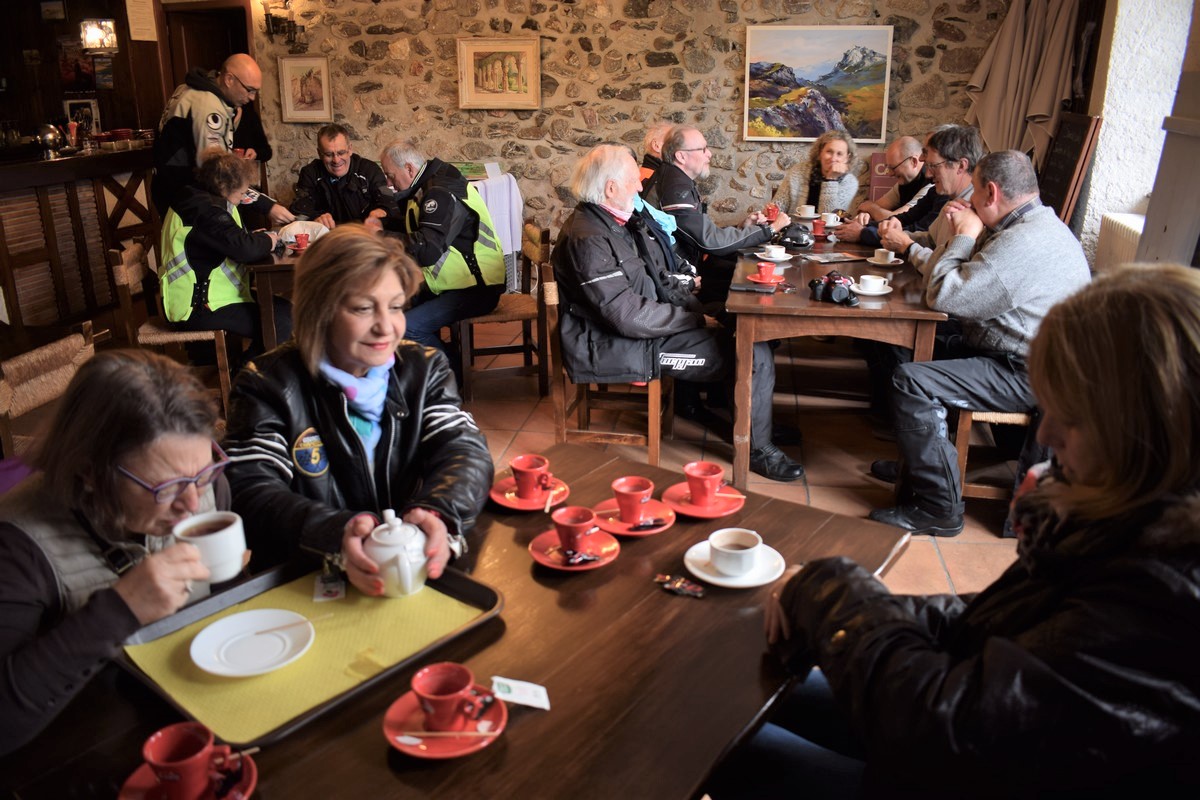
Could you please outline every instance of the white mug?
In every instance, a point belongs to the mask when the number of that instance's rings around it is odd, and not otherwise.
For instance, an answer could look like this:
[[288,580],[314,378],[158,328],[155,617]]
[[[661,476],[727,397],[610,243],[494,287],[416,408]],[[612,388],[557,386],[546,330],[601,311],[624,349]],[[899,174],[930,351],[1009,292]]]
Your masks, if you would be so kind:
[[798,216],[805,217],[814,217],[816,213],[816,207],[813,205],[800,205],[798,208]]
[[785,255],[785,248],[781,245],[768,244],[763,246],[763,251],[769,256],[773,258],[779,258]]
[[859,284],[863,290],[871,292],[878,292],[884,290],[887,286],[887,278],[872,274],[864,274],[859,279]]
[[894,260],[894,255],[893,251],[885,249],[876,249],[874,253],[875,261],[881,263],[886,263],[890,264]]
[[236,577],[241,571],[246,546],[242,519],[236,513],[225,511],[214,511],[194,515],[174,525],[173,534],[178,541],[192,544],[200,551],[201,561],[210,571],[209,583],[219,583]]
[[837,225],[840,220],[838,215],[833,212],[826,212],[821,215],[822,220],[828,225]]
[[710,560],[714,568],[721,573],[733,577],[742,576],[754,568],[762,543],[761,537],[754,531],[742,528],[724,528],[713,532],[709,537],[710,553]]

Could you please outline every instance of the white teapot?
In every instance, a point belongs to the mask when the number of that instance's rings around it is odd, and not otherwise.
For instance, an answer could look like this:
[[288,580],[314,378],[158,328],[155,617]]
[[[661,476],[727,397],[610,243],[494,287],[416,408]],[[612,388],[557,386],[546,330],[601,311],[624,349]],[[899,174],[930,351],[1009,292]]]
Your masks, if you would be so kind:
[[384,595],[390,597],[402,597],[416,593],[423,588],[427,575],[425,550],[426,537],[423,531],[415,525],[400,521],[392,509],[385,509],[383,513],[384,523],[377,527],[364,542],[364,553],[379,566],[380,576],[384,582]]

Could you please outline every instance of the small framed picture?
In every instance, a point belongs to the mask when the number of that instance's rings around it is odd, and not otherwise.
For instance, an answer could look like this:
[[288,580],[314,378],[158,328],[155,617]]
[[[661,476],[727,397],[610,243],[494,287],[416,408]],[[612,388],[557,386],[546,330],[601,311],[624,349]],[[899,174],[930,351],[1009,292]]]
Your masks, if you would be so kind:
[[457,48],[460,96],[459,105],[461,109],[511,109],[520,110],[540,108],[540,41],[538,37],[462,37],[457,39]]
[[279,60],[279,66],[282,121],[287,122],[333,122],[332,98],[329,63],[327,56],[281,56]]
[[93,99],[82,99],[78,100],[64,100],[63,105],[64,112],[69,121],[78,122],[77,135],[98,133],[103,130],[100,121],[97,101]]

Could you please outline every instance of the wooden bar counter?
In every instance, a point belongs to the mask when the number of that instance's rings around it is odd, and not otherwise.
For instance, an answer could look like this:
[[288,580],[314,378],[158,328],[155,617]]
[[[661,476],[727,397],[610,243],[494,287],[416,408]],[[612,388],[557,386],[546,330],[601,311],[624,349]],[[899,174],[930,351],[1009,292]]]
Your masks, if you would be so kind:
[[0,164],[0,320],[16,339],[24,336],[26,326],[65,324],[93,315],[113,302],[114,292],[106,272],[106,249],[134,236],[157,237],[159,222],[148,197],[153,157],[150,147],[135,149],[61,158]]

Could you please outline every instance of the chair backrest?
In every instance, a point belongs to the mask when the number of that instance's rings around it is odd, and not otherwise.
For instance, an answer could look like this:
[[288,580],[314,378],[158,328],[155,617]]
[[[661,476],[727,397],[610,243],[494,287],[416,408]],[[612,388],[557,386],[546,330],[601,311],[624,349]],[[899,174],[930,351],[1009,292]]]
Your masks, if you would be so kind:
[[550,256],[550,229],[537,226],[533,221],[525,221],[522,230],[521,253],[521,291],[528,294],[535,288],[540,281],[540,271],[541,265],[548,263]]
[[80,366],[94,354],[92,324],[86,321],[77,332],[25,353],[0,362],[0,441],[5,457],[19,455],[12,427],[12,421],[53,401],[61,395]]

